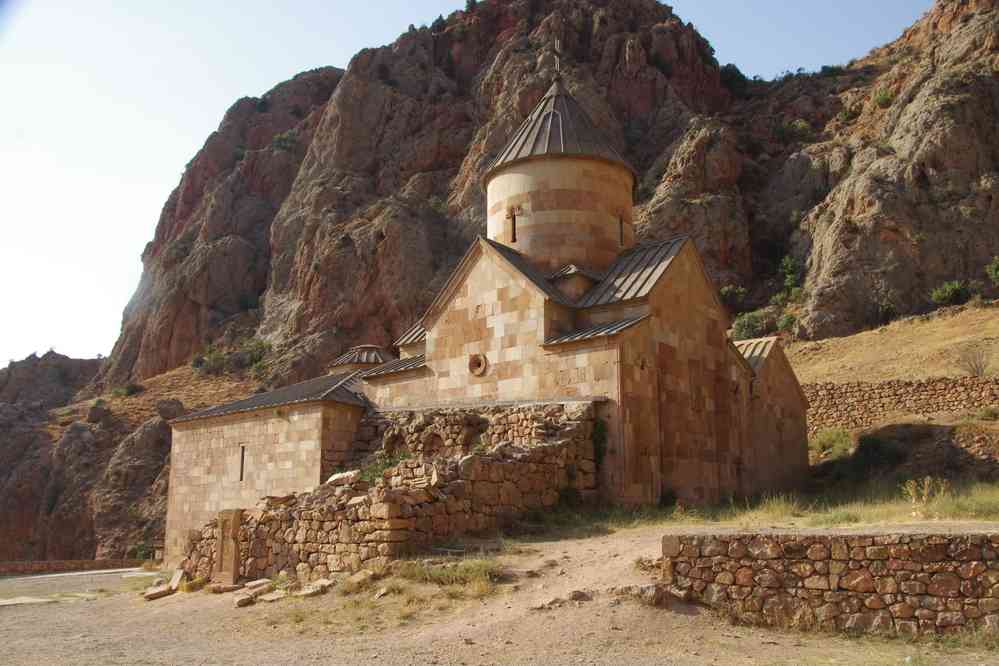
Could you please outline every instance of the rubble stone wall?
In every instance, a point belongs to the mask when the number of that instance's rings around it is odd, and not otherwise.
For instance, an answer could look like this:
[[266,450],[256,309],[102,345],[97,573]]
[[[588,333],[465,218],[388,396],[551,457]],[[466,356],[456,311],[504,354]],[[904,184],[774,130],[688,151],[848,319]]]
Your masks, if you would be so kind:
[[[440,410],[427,413],[399,412],[372,417],[370,441],[380,440],[411,457],[384,471],[380,478],[369,484],[358,469],[337,474],[312,492],[278,498],[266,498],[257,509],[245,511],[240,534],[240,575],[245,578],[273,576],[284,570],[302,580],[315,580],[333,573],[383,565],[390,560],[467,533],[485,531],[508,524],[532,511],[554,506],[566,493],[593,496],[596,492],[596,450],[593,439],[595,415],[593,402]],[[210,575],[217,548],[217,526],[214,521],[190,536],[184,567],[192,576]]]
[[999,406],[999,377],[963,377],[908,381],[898,380],[875,383],[853,383],[839,384],[827,383],[802,385],[809,402],[808,423],[810,433],[836,427],[851,429],[872,426],[895,414],[925,414],[969,411],[991,406]]
[[980,627],[999,632],[999,534],[865,534],[806,534],[667,535],[663,540],[663,578],[674,593],[728,612],[743,622],[763,625],[910,636],[950,632]]

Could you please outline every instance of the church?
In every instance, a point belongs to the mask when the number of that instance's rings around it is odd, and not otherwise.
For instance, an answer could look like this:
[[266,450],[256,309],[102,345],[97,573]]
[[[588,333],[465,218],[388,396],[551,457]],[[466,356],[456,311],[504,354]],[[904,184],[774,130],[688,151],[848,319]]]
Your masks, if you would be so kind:
[[730,318],[692,240],[684,237],[638,244],[632,218],[636,173],[595,127],[583,109],[558,78],[484,174],[488,233],[474,242],[421,318],[395,342],[393,351],[366,345],[345,352],[326,376],[185,416],[174,421],[167,526],[167,551],[177,553],[186,534],[224,509],[253,507],[260,498],[311,490],[358,458],[354,445],[365,414],[472,406],[593,402],[601,425],[602,448],[596,486],[602,501],[627,504],[657,503],[669,498],[702,504],[791,488],[807,473],[807,401],[777,338],[733,342],[728,337]]

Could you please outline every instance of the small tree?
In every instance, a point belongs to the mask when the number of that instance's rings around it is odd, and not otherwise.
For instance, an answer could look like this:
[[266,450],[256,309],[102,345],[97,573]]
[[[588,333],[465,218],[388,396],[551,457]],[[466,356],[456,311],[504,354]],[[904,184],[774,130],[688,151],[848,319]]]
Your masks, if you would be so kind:
[[466,0],[466,7],[465,12],[474,12],[477,7],[477,0]]

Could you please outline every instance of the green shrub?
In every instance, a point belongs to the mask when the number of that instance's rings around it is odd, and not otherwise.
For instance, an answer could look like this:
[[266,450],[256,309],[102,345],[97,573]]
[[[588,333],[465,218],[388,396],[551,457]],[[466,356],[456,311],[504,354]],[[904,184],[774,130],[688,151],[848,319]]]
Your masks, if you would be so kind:
[[845,429],[832,429],[819,432],[808,442],[809,450],[813,457],[819,460],[833,460],[845,457],[849,454],[853,444],[851,436]]
[[954,305],[960,305],[966,303],[971,297],[971,291],[962,281],[955,280],[945,282],[932,290],[930,296],[931,301],[939,306]]
[[881,88],[875,93],[874,100],[879,108],[886,109],[892,105],[895,97],[894,93],[887,89]]
[[777,320],[777,327],[780,332],[791,332],[796,323],[796,318],[793,314],[785,313]]
[[270,107],[270,101],[265,97],[259,99],[256,104],[256,111],[259,113],[265,113],[269,111]]
[[741,340],[761,337],[766,334],[767,330],[766,316],[761,310],[740,314],[735,320],[733,324],[733,335],[736,340]]
[[784,287],[789,290],[799,287],[802,275],[802,267],[799,261],[791,255],[787,255],[782,259],[779,270],[783,280]]
[[795,287],[790,289],[788,297],[789,302],[797,304],[802,303],[805,299],[806,295],[804,289],[801,287]]
[[298,136],[295,129],[290,129],[290,130],[280,133],[274,136],[271,144],[274,149],[284,151],[292,151],[296,148],[298,141]]
[[833,77],[842,75],[846,72],[846,68],[840,65],[823,65],[818,74],[823,77]]
[[112,395],[116,397],[125,397],[137,395],[145,390],[145,387],[140,384],[134,383],[129,383],[124,386],[115,388],[112,392]]
[[779,308],[784,308],[787,304],[789,300],[789,295],[787,291],[781,291],[776,293],[772,296],[770,300],[770,304]]
[[837,115],[837,119],[841,122],[848,124],[852,123],[860,116],[861,110],[855,107],[843,108]]
[[813,139],[814,131],[810,123],[803,119],[799,118],[792,121],[778,125],[774,130],[774,135],[777,140],[781,142],[802,141],[808,141]]
[[741,310],[748,291],[744,287],[735,285],[725,285],[719,291],[720,300],[733,312],[737,312]]
[[999,287],[999,256],[995,256],[991,262],[985,266],[985,271],[993,284],[993,285]]
[[361,479],[372,484],[383,478],[384,472],[389,469],[397,465],[409,456],[408,451],[403,451],[392,455],[387,455],[380,453],[375,460],[361,469]]

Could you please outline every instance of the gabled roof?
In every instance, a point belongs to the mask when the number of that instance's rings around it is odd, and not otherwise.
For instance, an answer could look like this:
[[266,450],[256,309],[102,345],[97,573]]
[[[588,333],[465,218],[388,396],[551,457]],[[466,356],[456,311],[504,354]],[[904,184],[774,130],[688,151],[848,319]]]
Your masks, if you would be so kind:
[[241,400],[205,409],[173,420],[172,423],[179,423],[294,404],[312,402],[335,402],[363,407],[367,406],[365,400],[351,390],[358,372],[334,375],[328,375],[260,394]]
[[401,347],[426,341],[427,331],[422,324],[422,320],[419,320],[405,332],[392,344],[397,347]]
[[364,372],[362,376],[365,380],[422,368],[426,366],[426,362],[425,355],[422,354],[414,356],[395,360],[380,366]]
[[354,364],[371,365],[382,364],[394,360],[394,357],[377,345],[360,345],[350,349],[334,361],[333,367]]
[[610,304],[640,298],[647,296],[676,256],[686,241],[687,237],[677,237],[664,241],[637,245],[621,254],[607,271],[604,278],[582,297],[576,305],[583,308]]
[[607,337],[615,335],[647,319],[648,315],[615,321],[557,336],[545,340],[544,346],[564,344],[583,341],[601,337]]
[[568,299],[542,274],[536,269],[526,257],[512,248],[493,240],[481,237],[480,240],[497,252],[504,260],[519,272],[547,296],[558,303],[569,306],[574,306],[573,302]]
[[598,283],[604,277],[601,273],[584,268],[571,263],[566,265],[548,277],[548,279],[553,281],[577,275],[582,275]]
[[483,177],[483,182],[487,182],[492,173],[501,168],[524,160],[544,156],[581,156],[592,157],[619,164],[635,174],[633,169],[607,139],[603,133],[595,127],[585,111],[566,89],[561,78],[557,78],[544,96],[489,167]]
[[734,341],[735,347],[747,361],[754,371],[758,372],[777,344],[778,338],[774,337],[760,338]]

